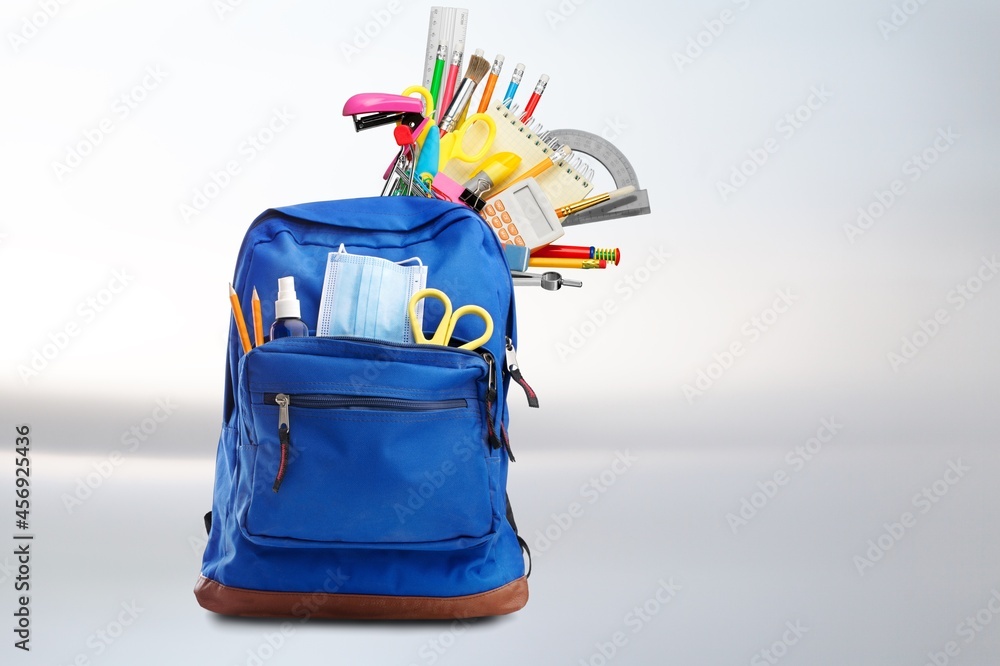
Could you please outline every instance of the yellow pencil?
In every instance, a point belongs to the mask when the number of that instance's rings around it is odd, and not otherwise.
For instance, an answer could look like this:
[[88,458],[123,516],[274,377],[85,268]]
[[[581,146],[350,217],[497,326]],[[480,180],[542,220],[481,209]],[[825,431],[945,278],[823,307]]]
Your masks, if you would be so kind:
[[234,319],[238,330],[244,353],[250,352],[251,348],[250,338],[248,333],[245,320],[238,297],[232,285],[229,283],[230,298]]
[[554,268],[562,268],[567,269],[571,268],[586,269],[605,269],[607,264],[606,260],[600,259],[582,259],[568,258],[546,257],[531,257],[529,260],[529,266],[535,267]]
[[260,300],[255,287],[254,286],[252,297],[252,314],[254,330],[254,346],[257,347],[264,343],[264,336]]

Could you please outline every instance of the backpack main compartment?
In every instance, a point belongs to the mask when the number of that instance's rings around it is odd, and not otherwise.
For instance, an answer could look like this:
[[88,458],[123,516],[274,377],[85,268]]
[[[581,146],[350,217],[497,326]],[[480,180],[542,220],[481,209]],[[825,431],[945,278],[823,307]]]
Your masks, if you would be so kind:
[[[445,291],[455,305],[474,304],[484,307],[495,321],[492,337],[477,352],[436,345],[397,344],[352,337],[281,338],[243,353],[235,327],[230,328],[222,429],[218,445],[214,494],[208,540],[195,596],[203,607],[223,614],[298,617],[421,619],[472,617],[510,613],[528,601],[523,556],[505,493],[510,453],[507,432],[505,350],[517,340],[510,272],[499,240],[477,215],[463,206],[417,197],[378,197],[307,204],[266,211],[250,226],[240,251],[233,283],[241,302],[248,302],[254,288],[271,295],[279,277],[293,274],[304,320],[314,332],[328,254],[344,244],[348,252],[399,261],[418,256],[428,268],[427,286]],[[278,423],[280,402],[287,398],[289,448],[283,453]],[[454,337],[466,340],[476,337],[477,319],[461,319]],[[424,324],[441,319],[440,304],[427,300]],[[273,300],[262,297],[263,322],[273,320]]]

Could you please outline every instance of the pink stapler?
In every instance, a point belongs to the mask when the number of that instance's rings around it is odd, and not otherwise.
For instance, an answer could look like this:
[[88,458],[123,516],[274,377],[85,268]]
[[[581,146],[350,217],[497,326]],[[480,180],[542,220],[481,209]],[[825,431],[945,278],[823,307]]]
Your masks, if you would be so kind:
[[408,126],[415,131],[428,120],[424,117],[424,103],[420,98],[384,93],[360,93],[349,98],[343,107],[343,116],[352,116],[357,131],[388,124],[399,122]]

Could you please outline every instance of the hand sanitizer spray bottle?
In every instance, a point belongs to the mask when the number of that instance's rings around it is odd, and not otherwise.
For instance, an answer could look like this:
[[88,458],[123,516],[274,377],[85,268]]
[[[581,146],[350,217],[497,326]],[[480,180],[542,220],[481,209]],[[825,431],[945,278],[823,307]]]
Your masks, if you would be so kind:
[[275,313],[276,319],[270,328],[270,340],[286,337],[308,336],[309,332],[307,325],[300,318],[300,302],[297,298],[294,285],[294,277],[288,276],[278,279],[278,298],[275,302]]

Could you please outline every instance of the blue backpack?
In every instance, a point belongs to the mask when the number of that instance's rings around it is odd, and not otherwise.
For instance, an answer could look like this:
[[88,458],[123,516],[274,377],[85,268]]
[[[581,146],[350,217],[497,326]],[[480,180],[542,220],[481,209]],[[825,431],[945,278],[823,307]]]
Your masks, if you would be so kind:
[[[455,305],[479,304],[495,321],[492,337],[477,351],[437,345],[391,343],[356,337],[290,337],[270,341],[244,354],[236,327],[230,326],[223,421],[218,447],[212,511],[205,517],[208,539],[195,595],[205,609],[228,615],[370,619],[450,619],[511,613],[525,606],[528,594],[522,548],[505,491],[511,451],[507,435],[506,391],[511,377],[522,381],[512,357],[516,336],[512,281],[502,245],[483,220],[468,208],[440,200],[398,196],[322,202],[269,210],[252,222],[239,253],[233,285],[242,303],[250,303],[251,290],[277,284],[278,277],[294,275],[304,321],[314,331],[328,254],[344,244],[347,251],[401,261],[417,255],[428,268],[427,286],[445,291]],[[482,321],[463,316],[454,337],[467,341],[481,333]],[[423,328],[432,330],[442,315],[441,305],[426,299]],[[262,298],[263,322],[273,320],[273,300]],[[538,404],[525,383],[530,402]],[[279,429],[279,414],[288,422]]]

